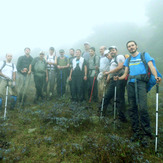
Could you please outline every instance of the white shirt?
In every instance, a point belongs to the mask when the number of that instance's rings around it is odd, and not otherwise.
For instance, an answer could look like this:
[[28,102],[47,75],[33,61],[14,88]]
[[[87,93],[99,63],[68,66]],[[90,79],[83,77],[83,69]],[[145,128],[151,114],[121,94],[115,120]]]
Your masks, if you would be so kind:
[[[5,74],[4,75],[12,80],[12,78],[13,72],[17,72],[16,66],[14,63],[14,70],[12,64],[13,63],[7,63],[6,61],[6,64],[4,68],[3,68],[1,72],[3,73],[1,74]],[[0,64],[0,69],[3,67],[4,63],[4,61],[1,61]],[[2,78],[3,78],[3,77],[2,76]]]
[[100,72],[109,71],[110,65],[109,64],[110,62],[108,58],[104,56],[100,58],[100,67],[99,68]]
[[82,67],[84,62],[84,58],[82,57],[80,57],[79,61],[77,61],[78,59],[76,58],[74,58],[72,62],[73,64],[73,70],[76,68],[77,64],[77,62],[79,63],[80,70],[82,70]]
[[[118,68],[118,64],[115,62],[115,58],[113,58],[110,63],[110,70],[114,70],[117,66]],[[116,61],[119,63],[124,63],[125,61],[125,57],[123,55],[119,55],[116,57]]]
[[[48,55],[47,58],[47,62],[50,62],[55,63],[55,56],[53,55]],[[47,68],[50,69],[54,69],[54,65],[51,65],[47,64]]]

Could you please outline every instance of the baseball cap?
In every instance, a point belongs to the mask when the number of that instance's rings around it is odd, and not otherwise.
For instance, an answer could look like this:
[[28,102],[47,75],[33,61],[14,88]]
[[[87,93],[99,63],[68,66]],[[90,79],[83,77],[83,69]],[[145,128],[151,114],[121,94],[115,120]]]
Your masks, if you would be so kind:
[[45,55],[44,51],[40,51],[39,55],[40,54],[41,55]]
[[117,47],[115,46],[111,46],[107,49],[111,50],[112,49],[116,49],[117,51]]
[[110,51],[109,50],[105,50],[104,53],[104,55],[107,55]]
[[59,52],[60,53],[64,53],[65,52],[64,49],[60,49]]
[[90,45],[90,43],[89,42],[85,42],[84,45],[87,45],[85,44]]

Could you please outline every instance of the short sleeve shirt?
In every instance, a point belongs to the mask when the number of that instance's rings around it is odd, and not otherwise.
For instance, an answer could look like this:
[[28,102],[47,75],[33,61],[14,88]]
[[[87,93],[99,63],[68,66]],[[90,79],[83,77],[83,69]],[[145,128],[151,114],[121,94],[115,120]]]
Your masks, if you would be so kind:
[[[132,55],[131,58],[129,65],[129,75],[134,76],[142,74],[146,74],[146,69],[144,64],[142,60],[141,59],[141,53],[138,54],[138,55],[134,57]],[[147,63],[150,61],[152,61],[152,57],[147,53],[145,53],[145,59]],[[128,60],[127,58],[124,64],[125,67],[128,67]],[[134,82],[136,80],[134,79],[130,79],[129,83],[130,82]]]
[[17,71],[16,66],[16,65],[12,63],[7,63],[6,61],[6,64],[3,68],[4,62],[3,60],[1,63],[0,61],[0,70],[3,66],[2,72],[1,70],[2,74],[3,74],[7,77],[11,79],[12,79],[12,75],[14,71],[15,73]]

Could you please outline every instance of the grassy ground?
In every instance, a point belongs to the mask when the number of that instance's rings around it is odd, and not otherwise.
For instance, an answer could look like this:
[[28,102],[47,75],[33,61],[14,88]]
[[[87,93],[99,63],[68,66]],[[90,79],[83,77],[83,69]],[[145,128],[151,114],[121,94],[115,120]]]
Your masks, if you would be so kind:
[[[114,127],[112,112],[105,120],[100,120],[97,114],[97,103],[88,104],[86,103],[79,104],[70,102],[68,99],[64,99],[52,100],[47,102],[43,102],[36,105],[32,104],[27,106],[24,108],[17,108],[12,111],[10,110],[7,112],[8,118],[5,122],[2,118],[0,119],[0,160],[6,162],[72,162],[114,162],[120,163],[123,162],[154,162],[152,163],[163,162],[163,123],[162,117],[163,105],[162,94],[160,94],[159,123],[159,139],[158,146],[159,154],[154,154],[154,139],[148,148],[143,148],[139,142],[133,143],[130,142],[130,138],[132,134],[129,122],[121,125],[117,122],[116,122]],[[152,132],[155,133],[155,95],[153,90],[149,95],[148,99],[149,105],[149,111],[151,119]],[[3,115],[3,112],[1,111],[1,118]]]

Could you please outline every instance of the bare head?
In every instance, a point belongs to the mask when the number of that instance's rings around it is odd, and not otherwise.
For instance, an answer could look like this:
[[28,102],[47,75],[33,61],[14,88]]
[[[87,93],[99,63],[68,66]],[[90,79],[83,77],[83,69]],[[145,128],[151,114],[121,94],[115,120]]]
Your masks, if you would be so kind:
[[90,47],[90,46],[89,42],[85,42],[84,45],[85,51],[89,51]]
[[12,58],[12,54],[11,53],[7,53],[6,56],[6,60],[7,62],[11,62]]
[[102,57],[104,55],[104,51],[107,50],[106,46],[101,46],[100,49],[100,53]]
[[136,53],[138,48],[137,43],[135,41],[131,40],[132,41],[128,41],[126,44],[126,46],[129,52],[132,54]]
[[55,51],[54,47],[50,47],[49,50],[50,55],[53,55]]
[[95,48],[93,47],[91,47],[89,51],[90,56],[94,56],[95,54]]
[[30,55],[31,50],[29,49],[31,48],[27,47],[24,49],[25,55]]
[[69,51],[69,53],[73,58],[75,51],[72,47]]
[[76,56],[79,60],[81,55],[81,50],[79,49],[77,49],[76,52]]

